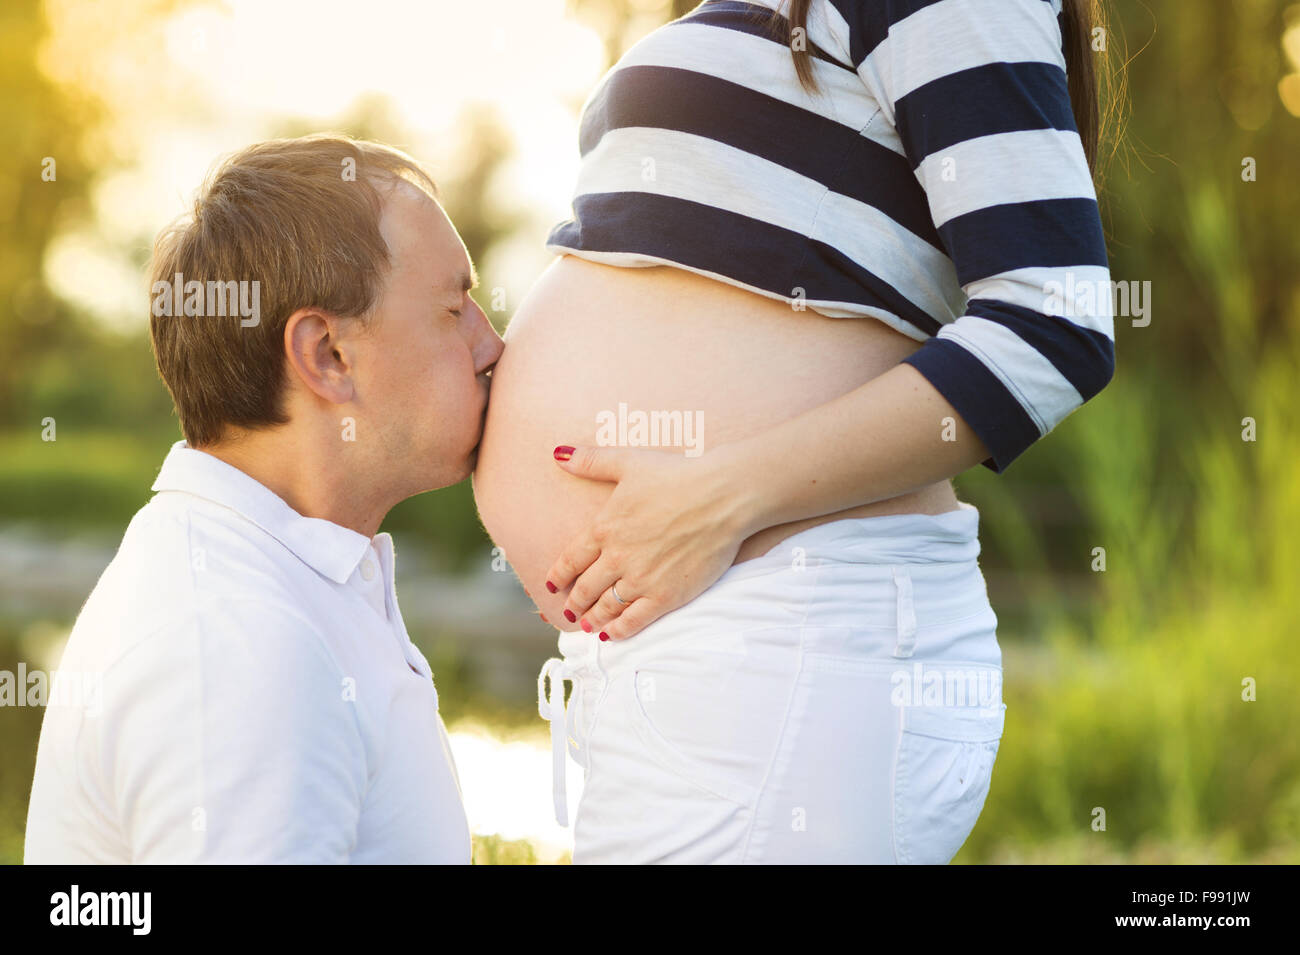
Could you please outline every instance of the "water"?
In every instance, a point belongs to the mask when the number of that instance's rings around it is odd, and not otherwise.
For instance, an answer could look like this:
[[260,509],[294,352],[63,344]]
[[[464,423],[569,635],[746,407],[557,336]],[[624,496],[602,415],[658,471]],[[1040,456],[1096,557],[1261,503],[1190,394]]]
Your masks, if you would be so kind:
[[[471,830],[476,835],[496,835],[509,840],[526,840],[534,845],[540,862],[554,861],[563,854],[573,852],[572,828],[559,827],[554,816],[552,792],[552,756],[548,737],[543,730],[537,740],[505,740],[473,724],[450,727],[449,734]],[[572,817],[582,790],[582,771],[573,760],[566,758],[566,779],[569,813]]]

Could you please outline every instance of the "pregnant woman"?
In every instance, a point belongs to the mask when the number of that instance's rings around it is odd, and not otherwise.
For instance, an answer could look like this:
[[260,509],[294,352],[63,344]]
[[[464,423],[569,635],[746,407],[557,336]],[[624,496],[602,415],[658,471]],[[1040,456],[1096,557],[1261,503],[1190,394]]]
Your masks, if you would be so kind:
[[1105,385],[1114,371],[1108,264],[1091,171],[1098,132],[1089,14],[1077,0],[802,0],[790,4],[713,0],[640,40],[604,78],[584,108],[573,219],[554,228],[547,245],[560,256],[527,295],[506,332],[474,482],[481,519],[546,617],[559,626],[561,656],[544,667],[538,698],[556,749],[556,813],[565,824],[564,753],[587,772],[575,830],[574,862],[948,862],[967,838],[984,804],[1003,727],[1000,645],[978,560],[978,511],[956,498],[949,479],[978,463],[998,472]]

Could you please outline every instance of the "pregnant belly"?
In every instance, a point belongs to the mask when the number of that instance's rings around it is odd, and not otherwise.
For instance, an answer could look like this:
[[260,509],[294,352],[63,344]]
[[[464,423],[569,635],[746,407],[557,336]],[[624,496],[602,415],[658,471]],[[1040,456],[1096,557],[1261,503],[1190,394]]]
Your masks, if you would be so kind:
[[[559,444],[654,446],[690,455],[753,434],[846,393],[891,368],[921,345],[875,320],[830,318],[675,268],[614,268],[565,255],[552,264],[530,291],[506,329],[504,353],[493,371],[491,395],[473,483],[480,518],[534,601],[553,624],[576,630],[562,618],[563,596],[545,591],[545,574],[568,542],[588,525],[612,491],[613,485],[582,480],[560,470],[551,457]],[[830,520],[898,513],[942,513],[959,507],[949,481],[945,481],[896,498],[762,530],[743,543],[736,562],[758,557],[796,532]]]

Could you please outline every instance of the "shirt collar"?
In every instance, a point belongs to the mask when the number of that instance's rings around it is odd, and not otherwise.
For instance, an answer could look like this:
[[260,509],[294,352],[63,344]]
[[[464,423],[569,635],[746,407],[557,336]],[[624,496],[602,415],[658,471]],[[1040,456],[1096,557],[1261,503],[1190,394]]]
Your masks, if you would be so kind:
[[305,563],[330,580],[342,585],[350,578],[372,542],[359,533],[324,519],[305,517],[294,510],[280,497],[247,474],[207,453],[191,448],[182,440],[172,446],[152,487],[154,492],[177,491],[188,493],[226,507],[257,526],[281,543]]

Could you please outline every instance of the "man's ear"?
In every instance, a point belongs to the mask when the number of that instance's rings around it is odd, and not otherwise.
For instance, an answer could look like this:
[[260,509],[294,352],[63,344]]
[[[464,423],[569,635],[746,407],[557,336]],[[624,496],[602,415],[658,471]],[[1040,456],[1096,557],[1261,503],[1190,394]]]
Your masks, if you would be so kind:
[[325,401],[340,404],[352,400],[354,393],[352,349],[342,341],[342,327],[345,321],[316,309],[304,308],[293,313],[286,322],[284,334],[284,345],[290,373],[296,376],[306,388]]

